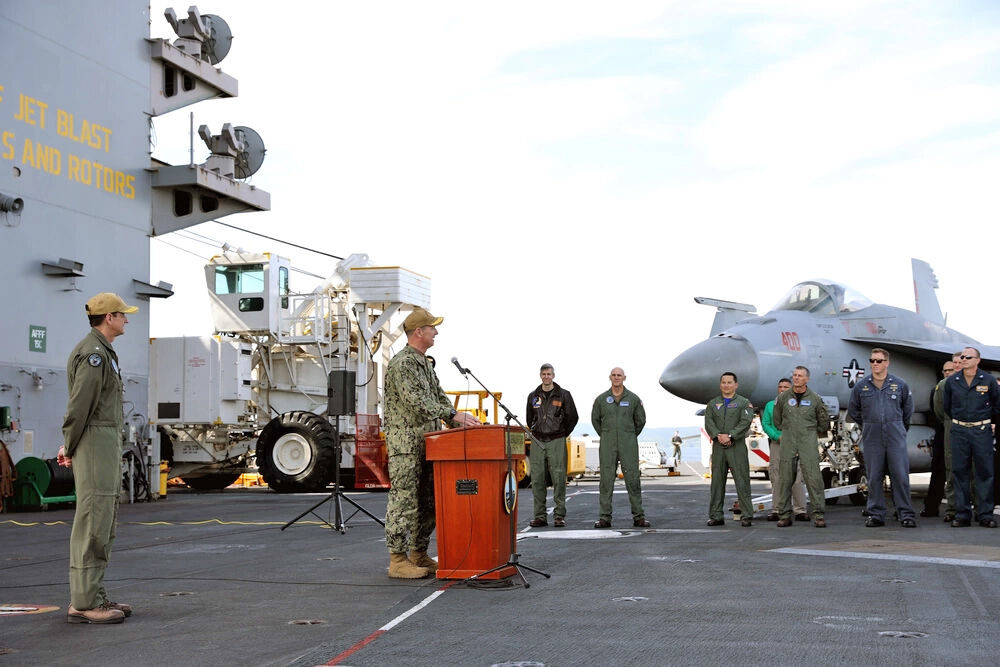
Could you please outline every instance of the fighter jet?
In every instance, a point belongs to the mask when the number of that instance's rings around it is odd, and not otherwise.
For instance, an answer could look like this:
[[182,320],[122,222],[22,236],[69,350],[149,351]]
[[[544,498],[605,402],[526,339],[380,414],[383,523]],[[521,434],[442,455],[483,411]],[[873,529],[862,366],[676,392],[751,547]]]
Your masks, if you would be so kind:
[[826,280],[809,280],[795,285],[769,312],[759,317],[752,305],[697,297],[695,302],[718,308],[709,338],[680,354],[662,372],[659,382],[669,393],[703,405],[718,393],[719,374],[728,370],[739,375],[739,392],[760,408],[774,398],[778,379],[790,376],[797,364],[810,368],[809,387],[822,396],[834,422],[834,437],[827,450],[832,469],[824,473],[828,486],[862,481],[858,463],[863,456],[857,443],[860,434],[845,422],[846,408],[853,386],[869,372],[868,359],[873,346],[891,351],[891,372],[905,380],[913,393],[915,411],[908,436],[911,472],[929,471],[933,430],[927,426],[933,388],[940,377],[937,370],[954,352],[971,345],[981,351],[983,369],[1000,369],[1000,346],[985,346],[968,336],[947,327],[935,293],[938,284],[930,265],[921,260],[911,259],[916,312],[876,303],[846,285]]

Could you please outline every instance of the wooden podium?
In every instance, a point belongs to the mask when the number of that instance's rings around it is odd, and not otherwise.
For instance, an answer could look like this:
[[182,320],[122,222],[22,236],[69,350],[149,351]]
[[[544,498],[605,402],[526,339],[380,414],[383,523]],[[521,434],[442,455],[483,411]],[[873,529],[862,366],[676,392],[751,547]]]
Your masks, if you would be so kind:
[[[465,579],[506,564],[516,548],[511,542],[510,520],[517,521],[517,483],[512,471],[509,480],[505,446],[509,436],[514,461],[524,458],[525,447],[523,430],[500,425],[445,430],[426,434],[426,459],[433,462],[435,491],[438,565],[437,579]],[[484,579],[502,579],[516,574],[515,566],[510,566],[480,577]]]

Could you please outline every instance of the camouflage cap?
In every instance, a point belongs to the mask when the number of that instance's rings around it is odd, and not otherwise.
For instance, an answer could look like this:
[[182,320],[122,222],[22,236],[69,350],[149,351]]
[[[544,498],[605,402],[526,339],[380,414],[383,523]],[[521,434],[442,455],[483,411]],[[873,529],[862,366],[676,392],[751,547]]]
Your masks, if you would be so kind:
[[404,321],[403,325],[405,333],[409,333],[420,327],[427,326],[437,326],[443,322],[443,317],[436,317],[425,309],[416,306],[413,311]]
[[100,293],[88,300],[85,307],[88,315],[100,315],[117,312],[126,313],[133,313],[138,311],[138,307],[127,305],[117,294],[111,293]]

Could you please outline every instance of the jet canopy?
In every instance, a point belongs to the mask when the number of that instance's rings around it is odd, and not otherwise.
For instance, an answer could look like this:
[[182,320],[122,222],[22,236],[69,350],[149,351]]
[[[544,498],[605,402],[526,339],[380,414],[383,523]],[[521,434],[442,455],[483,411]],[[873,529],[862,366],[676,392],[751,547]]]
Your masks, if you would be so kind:
[[821,280],[814,280],[800,283],[796,285],[773,307],[771,311],[800,311],[820,315],[834,315],[856,311],[872,306],[873,302],[859,292],[847,286],[837,283]]

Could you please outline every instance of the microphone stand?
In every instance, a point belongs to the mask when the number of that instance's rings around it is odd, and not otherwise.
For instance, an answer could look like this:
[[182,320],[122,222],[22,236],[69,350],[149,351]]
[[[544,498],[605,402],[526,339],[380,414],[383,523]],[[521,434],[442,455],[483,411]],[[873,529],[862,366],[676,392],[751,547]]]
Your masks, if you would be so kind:
[[512,448],[510,436],[511,421],[515,422],[523,431],[531,436],[533,443],[538,441],[532,433],[475,375],[470,369],[460,367],[456,359],[452,360],[464,373],[470,375],[505,412],[505,452],[507,467],[507,478],[513,485],[515,503],[508,514],[510,550],[509,560],[503,564],[467,578],[463,583],[471,581],[492,573],[512,567],[523,582],[525,589],[531,588],[523,573],[522,569],[550,578],[550,574],[523,564],[519,560],[520,555],[516,551],[516,511],[517,485],[514,475],[514,468]]
[[[346,532],[347,522],[360,511],[384,527],[384,522],[359,504],[344,493],[340,482],[341,464],[340,437],[334,428],[337,454],[335,461],[334,490],[327,496],[299,515],[282,526],[280,530],[282,531],[297,522],[308,514],[312,514],[329,527],[340,532],[343,536]],[[317,508],[329,501],[333,501],[335,514],[334,524],[330,524],[326,519],[315,512]],[[345,500],[357,509],[349,516],[344,518],[341,500]]]

